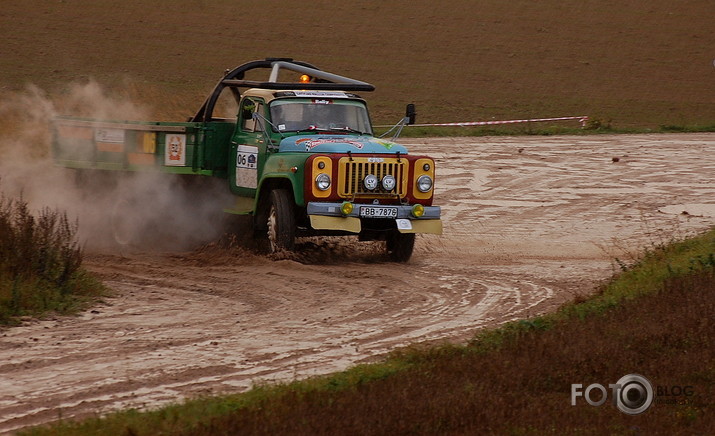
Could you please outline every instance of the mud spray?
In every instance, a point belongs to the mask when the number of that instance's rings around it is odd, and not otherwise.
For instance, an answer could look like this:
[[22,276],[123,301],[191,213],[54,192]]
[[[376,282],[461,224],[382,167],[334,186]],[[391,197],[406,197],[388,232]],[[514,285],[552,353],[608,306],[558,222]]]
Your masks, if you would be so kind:
[[82,84],[72,84],[62,96],[50,97],[41,89],[31,86],[22,92],[7,95],[0,103],[0,189],[9,198],[23,197],[34,211],[46,207],[66,212],[71,221],[77,221],[79,241],[90,250],[141,249],[184,250],[218,238],[226,230],[224,214],[220,210],[231,204],[230,194],[220,180],[203,177],[178,178],[157,172],[130,173],[73,170],[54,166],[50,151],[52,120],[57,115],[79,116],[102,120],[149,120],[150,109],[136,104],[125,98],[110,95],[95,81]]

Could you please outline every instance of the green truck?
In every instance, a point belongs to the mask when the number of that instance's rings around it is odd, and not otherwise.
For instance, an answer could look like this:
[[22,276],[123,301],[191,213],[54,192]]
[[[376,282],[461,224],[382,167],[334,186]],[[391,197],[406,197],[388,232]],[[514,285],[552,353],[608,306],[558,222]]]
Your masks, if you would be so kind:
[[[365,100],[356,93],[374,91],[371,84],[321,70],[308,63],[282,58],[270,58],[247,63],[226,72],[198,111],[185,122],[110,121],[65,117],[55,118],[52,147],[55,163],[63,167],[117,175],[128,172],[153,171],[194,180],[212,178],[219,181],[233,196],[232,204],[222,206],[225,213],[251,216],[255,234],[268,240],[269,251],[294,250],[296,237],[328,235],[359,235],[359,240],[385,240],[388,254],[393,261],[406,262],[412,255],[416,233],[442,234],[440,206],[433,206],[435,163],[431,157],[409,154],[405,147],[394,142],[404,125],[414,123],[414,105],[408,105],[405,117],[392,129],[396,134],[389,140],[375,137]],[[237,116],[220,117],[216,106],[227,99],[233,103]]]

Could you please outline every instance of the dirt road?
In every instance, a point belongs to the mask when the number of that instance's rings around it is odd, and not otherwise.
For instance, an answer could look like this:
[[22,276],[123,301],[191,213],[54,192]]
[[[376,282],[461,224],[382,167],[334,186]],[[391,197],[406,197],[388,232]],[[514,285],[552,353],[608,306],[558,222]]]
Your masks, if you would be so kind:
[[304,252],[292,259],[272,260],[241,249],[227,250],[208,248],[193,253],[167,254],[90,254],[86,264],[117,294],[78,317],[46,320],[0,332],[0,432],[67,417],[100,413],[123,407],[149,407],[199,394],[242,391],[259,381],[291,379],[340,370],[403,345],[426,340],[466,340],[477,328],[547,312],[580,294],[586,294],[613,272],[612,259],[630,260],[644,247],[708,228],[715,219],[715,134],[567,137],[449,138],[405,141],[414,153],[427,153],[438,159],[437,203],[443,206],[446,235],[420,237],[413,260],[407,264],[386,263],[375,246],[352,248],[334,240],[303,241]]

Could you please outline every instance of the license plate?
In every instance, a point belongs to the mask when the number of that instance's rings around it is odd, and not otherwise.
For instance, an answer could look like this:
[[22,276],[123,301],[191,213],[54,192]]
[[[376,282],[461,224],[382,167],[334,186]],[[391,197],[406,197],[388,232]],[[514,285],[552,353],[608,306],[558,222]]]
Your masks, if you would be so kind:
[[395,207],[387,207],[365,206],[360,206],[360,216],[370,218],[397,218],[398,214],[398,209]]

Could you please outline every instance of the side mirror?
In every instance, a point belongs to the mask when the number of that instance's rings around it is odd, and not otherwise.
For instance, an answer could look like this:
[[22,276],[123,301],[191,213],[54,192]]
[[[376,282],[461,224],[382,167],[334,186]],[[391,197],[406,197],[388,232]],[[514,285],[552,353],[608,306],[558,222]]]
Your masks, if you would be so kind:
[[416,115],[415,106],[414,104],[407,104],[406,109],[405,117],[407,118],[407,124],[410,125],[414,124],[416,119]]

